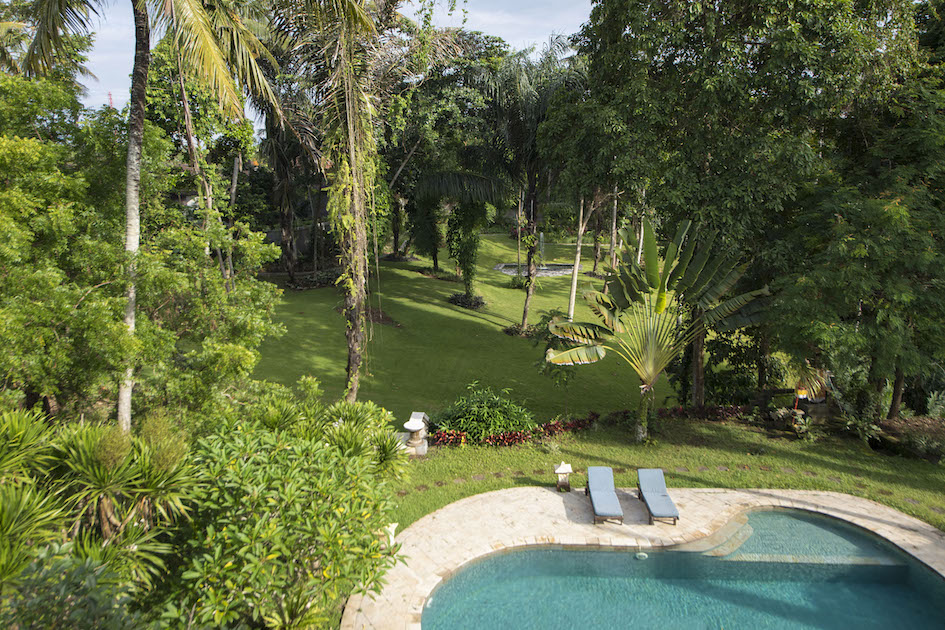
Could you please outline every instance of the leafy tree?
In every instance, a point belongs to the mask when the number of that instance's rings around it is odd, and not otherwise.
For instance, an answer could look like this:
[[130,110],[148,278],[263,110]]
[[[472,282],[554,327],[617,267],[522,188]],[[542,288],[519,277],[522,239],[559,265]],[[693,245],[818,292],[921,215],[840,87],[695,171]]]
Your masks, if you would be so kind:
[[[208,7],[185,0],[158,4],[151,9],[177,36],[183,65],[191,68],[216,93],[230,115],[238,118],[242,116],[242,104],[233,81],[232,67],[244,84],[261,93],[271,94],[254,57],[262,46],[230,7],[214,3]],[[136,0],[131,3],[135,29],[135,51],[132,76],[128,129],[126,177],[126,225],[125,248],[129,261],[126,267],[127,289],[124,322],[131,335],[135,335],[136,317],[136,257],[140,244],[140,203],[141,169],[148,76],[150,61],[150,33],[149,8],[146,3]],[[64,50],[68,51],[72,37],[86,35],[90,28],[90,16],[96,14],[97,1],[80,0],[63,6],[40,1],[33,12],[35,31],[22,64],[32,74],[48,72],[54,68],[54,59]],[[134,357],[127,357],[125,372],[119,384],[117,420],[124,431],[129,432],[131,423],[131,398],[135,374]]]
[[[766,245],[779,234],[769,226],[786,213],[800,191],[822,171],[822,130],[859,100],[871,100],[888,93],[898,76],[910,72],[915,56],[913,3],[907,1],[854,3],[805,1],[787,5],[776,1],[695,3],[673,0],[645,3],[620,0],[595,4],[589,20],[577,38],[578,49],[588,56],[590,85],[594,101],[620,121],[612,126],[616,145],[631,148],[615,153],[614,169],[620,179],[634,183],[667,226],[689,218],[720,232],[722,238],[760,261],[755,272],[762,284],[776,275],[768,261],[777,257]],[[693,404],[702,404],[702,334],[695,339]]]

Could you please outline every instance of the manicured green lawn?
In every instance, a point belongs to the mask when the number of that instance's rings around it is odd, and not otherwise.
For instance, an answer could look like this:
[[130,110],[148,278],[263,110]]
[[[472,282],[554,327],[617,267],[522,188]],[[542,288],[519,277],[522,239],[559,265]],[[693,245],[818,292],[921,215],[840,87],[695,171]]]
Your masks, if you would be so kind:
[[[509,288],[509,277],[492,269],[498,262],[516,262],[516,243],[503,235],[488,235],[483,238],[476,289],[487,301],[482,311],[470,311],[447,303],[448,295],[462,290],[461,284],[428,278],[416,270],[431,263],[381,263],[379,281],[374,281],[370,301],[394,319],[400,326],[371,324],[359,399],[371,400],[394,412],[401,425],[413,410],[431,413],[448,405],[474,380],[497,388],[510,388],[512,397],[544,420],[563,413],[626,408],[636,404],[639,379],[615,356],[598,364],[579,368],[568,392],[555,388],[549,379],[538,374],[535,362],[542,358],[542,349],[534,347],[530,341],[505,335],[502,329],[521,320],[525,292]],[[287,335],[265,343],[255,376],[290,385],[307,373],[320,379],[329,399],[343,394],[346,351],[340,293],[334,288],[286,292],[276,317],[286,325]],[[536,322],[541,312],[556,307],[566,311],[570,277],[540,278],[529,321]],[[547,262],[573,262],[573,246],[546,245]],[[582,274],[580,293],[602,283]],[[593,317],[579,297],[576,318],[589,319]],[[664,379],[657,390],[657,402],[672,393]],[[443,269],[450,269],[452,262],[442,252]],[[592,256],[592,248],[587,247],[584,258]]]
[[[878,454],[854,438],[831,436],[809,443],[745,424],[674,419],[660,421],[654,441],[648,445],[631,445],[627,429],[606,425],[558,438],[554,446],[433,448],[428,457],[411,461],[408,477],[394,487],[396,507],[393,519],[401,529],[424,515],[461,498],[488,491],[515,486],[554,485],[553,467],[563,460],[582,472],[589,464],[614,467],[617,487],[636,487],[636,468],[657,467],[665,469],[668,487],[783,488],[839,491],[884,503],[945,530],[945,468],[922,461]],[[572,474],[572,488],[584,487],[585,476]]]

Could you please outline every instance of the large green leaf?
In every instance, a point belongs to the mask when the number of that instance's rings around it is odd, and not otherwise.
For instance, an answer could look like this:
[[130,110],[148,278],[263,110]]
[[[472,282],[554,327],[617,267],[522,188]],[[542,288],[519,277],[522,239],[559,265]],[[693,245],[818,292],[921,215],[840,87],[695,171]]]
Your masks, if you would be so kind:
[[698,250],[682,278],[675,288],[678,293],[687,293],[689,289],[696,281],[705,267],[711,254],[711,249],[718,232],[711,232],[705,241],[699,244]]
[[648,283],[651,289],[657,289],[660,283],[658,247],[654,231],[649,221],[644,219],[643,223],[644,247],[644,258],[646,277]]
[[549,323],[549,332],[558,337],[583,344],[594,344],[608,339],[612,336],[612,332],[603,326],[591,323],[570,322],[557,317]]
[[604,347],[599,345],[586,345],[564,350],[547,349],[545,358],[547,362],[559,365],[580,365],[594,363],[602,359],[606,355],[606,351]]
[[678,262],[673,268],[669,276],[667,283],[667,290],[675,290],[676,284],[686,271],[695,251],[698,241],[695,234],[690,236],[685,249],[680,257]]
[[600,292],[589,292],[583,295],[591,310],[602,320],[604,327],[615,333],[620,333],[625,330],[619,319],[621,314],[622,309],[608,296]]

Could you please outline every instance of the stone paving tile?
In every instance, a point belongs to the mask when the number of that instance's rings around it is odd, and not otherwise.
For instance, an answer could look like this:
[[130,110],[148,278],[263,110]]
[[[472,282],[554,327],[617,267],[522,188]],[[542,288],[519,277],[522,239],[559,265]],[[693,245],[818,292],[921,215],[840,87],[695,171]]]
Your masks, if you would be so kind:
[[805,476],[812,477],[816,477],[817,475],[817,473],[810,471],[803,471],[803,473]]
[[546,471],[542,469],[533,469],[532,474],[536,475],[540,475],[548,473],[550,474],[551,471]]
[[717,466],[717,470],[722,471],[729,471],[729,468],[723,465],[719,465],[721,466]]
[[524,476],[527,474],[523,471],[516,471],[513,473],[511,473],[515,476]]
[[828,476],[827,479],[833,482],[838,483],[842,483],[842,479],[838,477],[834,476]]
[[[642,550],[698,541],[744,516],[745,509],[768,506],[800,508],[824,513],[846,520],[885,537],[945,576],[945,535],[934,527],[889,507],[860,497],[827,491],[694,489],[669,488],[682,517],[678,526],[661,523],[649,525],[646,511],[631,488],[618,488],[617,495],[625,514],[624,524],[594,525],[591,508],[581,489],[561,494],[550,488],[520,487],[485,493],[461,499],[421,519],[397,535],[406,562],[397,564],[385,577],[387,582],[380,594],[349,599],[341,626],[343,630],[363,628],[415,627],[427,597],[437,585],[466,563],[487,554],[522,545],[609,546]],[[945,514],[945,507],[929,506],[938,513]]]
[[476,474],[471,476],[471,479],[477,481],[481,481],[485,479],[485,475],[481,474]]
[[738,468],[745,471],[750,471],[750,466],[746,465],[739,465]]
[[425,491],[429,489],[429,487],[425,485],[417,485],[415,489],[416,491],[421,492]]
[[683,473],[690,472],[688,468],[684,467],[676,467],[675,470],[677,472]]
[[886,489],[880,489],[876,491],[881,495],[888,496],[892,496],[893,494],[894,493]]
[[928,508],[934,512],[941,514],[945,514],[945,508],[943,508],[936,506],[930,506],[930,508]]
[[502,478],[505,476],[504,473],[500,472],[496,472],[492,474],[496,478]]
[[769,472],[773,469],[769,466],[762,465],[758,467],[760,468],[759,469],[763,471]]
[[403,497],[407,495],[409,491],[405,490],[400,490],[396,493],[399,497]]
[[905,500],[904,501],[913,505],[918,505],[921,503],[913,498],[907,497],[903,499]]
[[698,469],[698,472],[706,472],[710,470],[709,468],[704,466],[700,466]]
[[781,467],[781,472],[787,474],[793,474],[796,472],[793,468],[789,467]]
[[466,482],[467,481],[463,478],[457,478],[453,480],[454,485],[455,484],[462,484]]

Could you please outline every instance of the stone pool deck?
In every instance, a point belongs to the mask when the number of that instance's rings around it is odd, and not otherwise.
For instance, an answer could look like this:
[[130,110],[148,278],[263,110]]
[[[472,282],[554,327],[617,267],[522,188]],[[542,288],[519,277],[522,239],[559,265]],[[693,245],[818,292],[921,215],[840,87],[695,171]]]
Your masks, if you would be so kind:
[[616,490],[625,514],[624,524],[608,523],[594,526],[590,503],[581,489],[562,494],[551,488],[519,487],[485,493],[459,500],[418,520],[396,537],[406,563],[400,563],[387,573],[385,588],[377,595],[353,596],[347,601],[341,629],[418,630],[425,601],[441,581],[472,560],[507,548],[530,546],[584,546],[638,549],[651,549],[690,543],[707,537],[747,509],[763,507],[797,508],[829,515],[857,525],[883,537],[945,576],[945,533],[924,522],[867,499],[836,492],[792,490],[669,489],[681,515],[678,526],[661,523],[649,525],[646,511],[633,488]]

